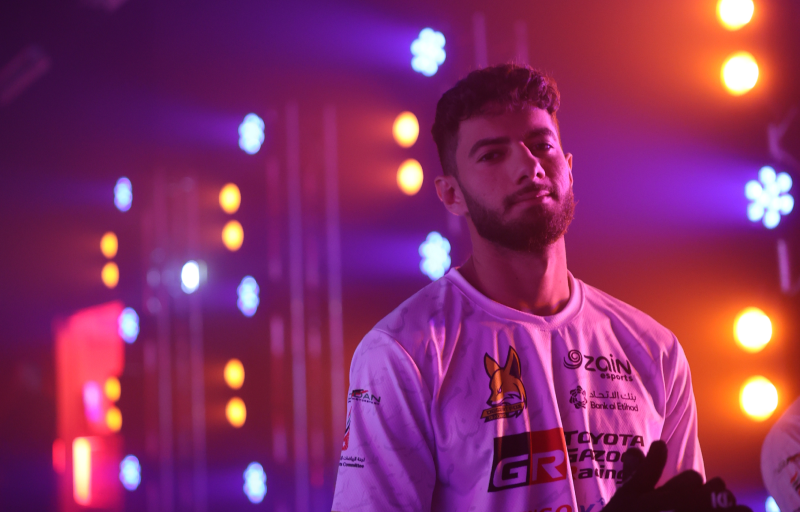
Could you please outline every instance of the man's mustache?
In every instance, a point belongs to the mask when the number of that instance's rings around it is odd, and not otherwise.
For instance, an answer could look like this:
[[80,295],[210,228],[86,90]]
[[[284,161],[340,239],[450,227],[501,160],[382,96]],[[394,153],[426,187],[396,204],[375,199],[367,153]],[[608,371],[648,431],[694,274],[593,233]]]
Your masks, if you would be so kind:
[[557,195],[551,187],[540,185],[532,185],[527,186],[504,199],[504,206],[507,210],[514,204],[526,198],[531,195],[535,195],[545,190],[549,195],[553,195],[557,199],[558,199]]

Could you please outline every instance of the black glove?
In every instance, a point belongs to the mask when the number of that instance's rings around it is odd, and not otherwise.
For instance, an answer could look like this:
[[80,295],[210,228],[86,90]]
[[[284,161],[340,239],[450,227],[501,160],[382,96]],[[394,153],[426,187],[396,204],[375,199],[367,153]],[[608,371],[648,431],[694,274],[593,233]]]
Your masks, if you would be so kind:
[[735,496],[726,489],[723,481],[717,477],[704,485],[700,474],[692,470],[684,471],[656,489],[655,486],[660,478],[667,460],[667,447],[663,441],[654,441],[647,456],[637,449],[628,450],[622,455],[623,473],[628,477],[601,512],[660,512],[665,511],[688,512],[709,512],[714,509],[725,508],[727,512],[752,512],[748,507],[735,505]]

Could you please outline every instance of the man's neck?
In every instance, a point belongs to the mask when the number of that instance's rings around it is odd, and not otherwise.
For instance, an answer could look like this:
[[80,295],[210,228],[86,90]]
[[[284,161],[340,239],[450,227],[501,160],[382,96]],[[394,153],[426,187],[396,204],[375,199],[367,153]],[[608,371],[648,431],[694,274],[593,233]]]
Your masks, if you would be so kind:
[[566,305],[570,296],[570,290],[566,262],[565,244],[563,238],[545,249],[542,254],[516,252],[498,246],[473,233],[473,254],[458,270],[471,285],[487,297],[511,308],[541,316],[552,315],[562,310]]

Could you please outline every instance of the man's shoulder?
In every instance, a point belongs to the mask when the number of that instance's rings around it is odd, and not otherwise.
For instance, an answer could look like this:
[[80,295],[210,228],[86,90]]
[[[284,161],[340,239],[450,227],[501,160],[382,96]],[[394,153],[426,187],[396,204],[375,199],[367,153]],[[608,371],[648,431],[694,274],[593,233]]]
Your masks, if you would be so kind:
[[674,334],[666,327],[661,324],[648,314],[629,304],[593,286],[584,283],[586,308],[585,313],[587,322],[610,322],[615,331],[622,332],[628,331],[641,340],[654,342],[669,350],[677,341]]

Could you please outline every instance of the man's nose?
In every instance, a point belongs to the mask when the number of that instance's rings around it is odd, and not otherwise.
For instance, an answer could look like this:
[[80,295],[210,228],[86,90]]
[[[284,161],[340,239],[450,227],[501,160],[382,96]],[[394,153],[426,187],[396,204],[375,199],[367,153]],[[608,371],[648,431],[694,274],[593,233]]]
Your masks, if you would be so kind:
[[521,183],[528,180],[533,181],[540,180],[544,178],[546,174],[539,160],[522,141],[515,145],[515,167],[517,175],[515,177],[517,182]]

